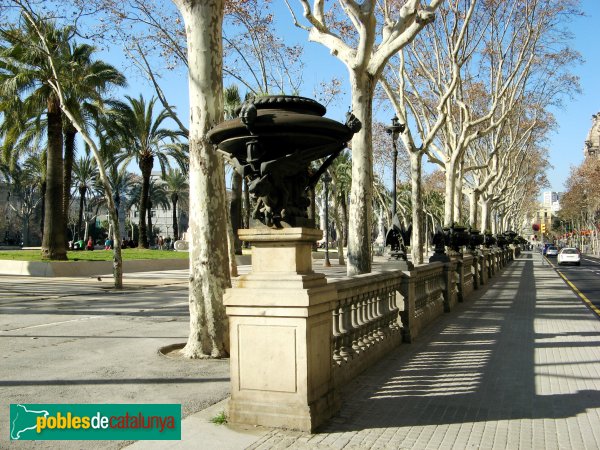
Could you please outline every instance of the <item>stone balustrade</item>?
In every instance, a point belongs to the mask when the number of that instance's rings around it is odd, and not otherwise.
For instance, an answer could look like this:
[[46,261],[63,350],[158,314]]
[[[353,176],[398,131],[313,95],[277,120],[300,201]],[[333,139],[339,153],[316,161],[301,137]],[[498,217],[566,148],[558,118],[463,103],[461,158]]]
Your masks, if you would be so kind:
[[416,338],[422,329],[448,309],[448,304],[456,301],[456,287],[454,273],[454,263],[444,264],[440,262],[436,262],[416,267],[411,271],[405,273],[406,275],[401,286],[401,297],[404,304],[401,308],[401,317],[403,325],[403,333],[404,341],[411,342]]
[[386,265],[385,270],[348,278],[330,280],[312,270],[311,246],[323,234],[318,230],[299,228],[279,230],[261,229],[240,230],[240,238],[253,244],[253,261],[251,273],[238,277],[224,296],[230,331],[231,393],[229,416],[231,422],[312,431],[337,412],[341,404],[339,396],[342,386],[400,345],[402,341],[411,342],[430,324],[445,312],[451,312],[459,301],[466,301],[474,289],[486,282],[514,257],[513,249],[485,249],[481,255],[464,255],[446,262],[436,262],[401,271],[394,263]]
[[400,343],[402,339],[402,325],[399,314],[403,301],[398,299],[402,283],[407,275],[401,271],[390,271],[390,272],[366,274],[337,280],[328,285],[334,287],[337,293],[337,300],[331,304],[333,343],[334,384],[339,387],[352,378]]
[[474,282],[473,269],[474,259],[472,255],[465,254],[462,258],[458,258],[457,262],[458,288],[458,301],[461,302],[474,290]]
[[412,342],[422,330],[445,312],[450,312],[460,302],[467,300],[471,293],[489,280],[488,268],[492,267],[494,275],[512,259],[513,249],[494,249],[487,252],[455,258],[447,263],[436,262],[416,267],[410,271],[392,270],[339,279],[328,284],[336,289],[337,300],[331,303],[332,325],[332,356],[334,385],[338,387],[352,379],[402,342]]

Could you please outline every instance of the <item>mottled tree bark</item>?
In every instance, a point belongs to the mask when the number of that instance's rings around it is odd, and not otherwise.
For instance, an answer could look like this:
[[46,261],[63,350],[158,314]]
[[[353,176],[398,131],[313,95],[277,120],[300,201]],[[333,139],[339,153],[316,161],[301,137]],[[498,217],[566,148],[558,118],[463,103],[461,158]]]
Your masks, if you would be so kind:
[[421,180],[422,172],[422,152],[418,151],[413,151],[409,152],[410,159],[411,189],[412,219],[411,252],[411,257],[414,264],[423,264],[424,252],[424,247],[423,231],[424,225],[422,205],[422,184]]
[[469,198],[469,224],[472,229],[477,229],[478,204],[479,198],[479,192],[477,189],[473,189],[470,193]]
[[445,193],[444,216],[444,227],[451,227],[454,220],[454,197],[456,186],[456,160],[448,160],[445,165]]
[[190,291],[189,296],[190,318],[190,332],[183,354],[191,358],[222,357],[227,355],[229,334],[223,299],[224,290],[231,285],[228,267],[227,230],[223,225],[227,223],[227,201],[225,193],[224,168],[222,159],[215,151],[206,136],[210,128],[221,121],[223,113],[222,58],[222,40],[223,0],[173,0],[179,9],[185,21],[187,41],[189,74],[190,116],[189,144],[190,158]]
[[483,233],[491,230],[490,221],[490,201],[487,199],[482,199],[481,216],[481,224],[480,231]]
[[372,221],[372,191],[373,169],[372,142],[372,102],[375,80],[369,74],[350,71],[350,80],[352,96],[352,111],[362,124],[361,130],[352,137],[352,184],[351,189],[349,219],[351,226],[349,227],[347,272],[348,276],[371,272],[371,259],[372,237],[371,229]]

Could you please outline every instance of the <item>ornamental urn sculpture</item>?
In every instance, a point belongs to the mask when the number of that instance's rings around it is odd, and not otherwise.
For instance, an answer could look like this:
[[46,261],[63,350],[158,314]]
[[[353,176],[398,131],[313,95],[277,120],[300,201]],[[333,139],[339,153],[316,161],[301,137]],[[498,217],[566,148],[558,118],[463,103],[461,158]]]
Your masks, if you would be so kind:
[[[315,185],[319,178],[360,128],[360,122],[349,113],[345,124],[323,117],[326,111],[324,106],[309,98],[279,95],[255,98],[243,103],[237,111],[238,117],[221,123],[208,132],[209,139],[233,166],[234,170],[245,178],[256,207],[251,216],[270,228],[297,227],[314,227],[308,219],[307,209],[310,204],[308,190]],[[323,163],[313,174],[308,170],[311,162],[324,159]]]
[[455,253],[460,253],[460,248],[466,245],[470,242],[470,236],[465,227],[461,226],[457,224],[453,224],[450,228],[443,228],[447,238],[447,244]]
[[484,235],[481,234],[479,230],[475,229],[472,229],[471,226],[468,230],[469,238],[468,246],[471,252],[475,253],[478,247],[484,243]]
[[496,244],[496,239],[490,232],[486,232],[484,236],[484,246],[487,248],[489,248]]
[[412,270],[414,267],[413,263],[408,261],[406,251],[406,245],[410,245],[410,241],[412,232],[412,224],[406,229],[403,224],[401,224],[397,216],[394,216],[391,227],[386,234],[385,243],[386,248],[389,248],[389,253],[390,261],[394,260],[400,263],[398,267],[404,270]]

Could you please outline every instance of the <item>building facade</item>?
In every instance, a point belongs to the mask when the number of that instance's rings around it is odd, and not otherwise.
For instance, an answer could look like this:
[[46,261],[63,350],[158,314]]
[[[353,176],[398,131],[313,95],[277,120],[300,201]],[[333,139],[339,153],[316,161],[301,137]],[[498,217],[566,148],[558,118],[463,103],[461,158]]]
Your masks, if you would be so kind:
[[[172,205],[170,202],[165,205],[153,205],[151,210],[152,230],[153,243],[155,241],[154,237],[161,236],[166,239],[167,237],[174,238],[173,221],[173,214]],[[177,219],[178,230],[179,238],[186,231],[189,225],[189,215],[187,209],[183,208],[188,204],[181,199],[178,203],[176,215]],[[139,212],[138,205],[134,204],[129,211],[129,219],[131,224],[139,224]],[[162,183],[161,176],[161,172],[157,171],[153,171],[150,179],[157,183]],[[124,236],[131,236],[132,230],[127,230]]]
[[600,112],[593,115],[592,118],[592,126],[587,136],[586,140],[584,144],[584,157],[587,158],[593,157],[600,158]]

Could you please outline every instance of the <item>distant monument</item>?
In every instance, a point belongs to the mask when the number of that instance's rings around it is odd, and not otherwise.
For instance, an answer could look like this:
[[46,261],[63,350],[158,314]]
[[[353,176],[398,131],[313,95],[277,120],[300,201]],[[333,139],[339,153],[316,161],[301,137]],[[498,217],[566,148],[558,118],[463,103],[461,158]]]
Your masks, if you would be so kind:
[[600,111],[599,113],[592,115],[592,126],[587,136],[584,146],[584,158],[593,157],[600,158]]

